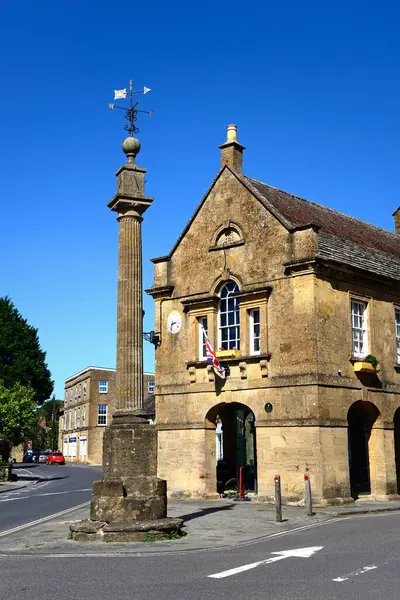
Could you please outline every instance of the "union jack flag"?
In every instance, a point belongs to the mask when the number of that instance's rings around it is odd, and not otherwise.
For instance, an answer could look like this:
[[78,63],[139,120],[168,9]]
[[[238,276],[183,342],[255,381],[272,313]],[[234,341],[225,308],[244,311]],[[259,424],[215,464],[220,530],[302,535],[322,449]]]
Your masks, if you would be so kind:
[[216,355],[212,345],[203,326],[200,327],[203,333],[204,338],[204,342],[206,350],[206,356],[208,363],[214,367],[214,370],[217,375],[222,378],[225,378],[225,369],[220,363]]

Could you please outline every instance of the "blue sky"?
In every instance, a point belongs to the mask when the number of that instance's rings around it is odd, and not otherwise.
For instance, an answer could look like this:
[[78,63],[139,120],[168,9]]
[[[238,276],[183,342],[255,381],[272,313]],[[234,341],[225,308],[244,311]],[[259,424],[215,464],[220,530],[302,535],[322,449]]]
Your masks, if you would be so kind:
[[[142,148],[138,163],[148,169],[146,194],[156,197],[143,222],[144,288],[152,285],[152,257],[167,254],[219,169],[219,145],[225,141],[226,124],[237,123],[239,141],[246,146],[244,169],[246,175],[393,230],[392,213],[400,203],[399,190],[400,89],[399,78],[399,8],[396,2],[241,2],[231,1],[114,3],[88,0],[62,2],[2,0],[0,46],[2,62],[0,85],[1,179],[0,296],[9,295],[28,322],[37,327],[55,383],[56,396],[62,398],[64,379],[89,365],[115,366],[117,222],[106,205],[115,192],[115,172],[125,160],[120,146],[124,136],[120,111],[108,111],[114,88],[124,88],[132,76],[136,88],[150,87],[153,91],[142,99],[142,108],[153,108],[153,117],[143,117],[139,123]],[[145,331],[153,328],[152,298],[145,297]],[[145,370],[153,370],[153,348],[145,342]]]

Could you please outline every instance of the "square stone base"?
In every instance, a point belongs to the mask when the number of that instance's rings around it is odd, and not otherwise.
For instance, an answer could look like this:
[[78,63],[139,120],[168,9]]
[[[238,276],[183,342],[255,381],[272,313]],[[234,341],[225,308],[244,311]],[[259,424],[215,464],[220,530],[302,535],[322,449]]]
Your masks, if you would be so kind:
[[174,539],[180,536],[183,520],[178,518],[165,518],[163,519],[154,519],[146,521],[134,522],[107,523],[105,522],[88,520],[69,525],[71,538],[76,541],[95,542],[133,542],[156,541]]

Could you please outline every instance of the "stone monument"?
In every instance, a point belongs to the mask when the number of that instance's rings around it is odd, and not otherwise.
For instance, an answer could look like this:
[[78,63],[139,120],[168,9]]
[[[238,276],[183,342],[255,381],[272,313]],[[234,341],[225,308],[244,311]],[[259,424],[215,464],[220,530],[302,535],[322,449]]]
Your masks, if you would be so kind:
[[118,213],[119,231],[118,280],[117,341],[116,407],[111,425],[106,428],[103,440],[103,474],[100,480],[94,482],[89,520],[70,525],[71,537],[76,540],[129,541],[142,541],[146,539],[163,539],[179,532],[183,520],[167,518],[166,480],[157,479],[157,432],[155,426],[150,424],[143,409],[142,258],[141,225],[144,213],[154,200],[144,194],[145,176],[146,170],[135,163],[136,157],[140,150],[140,141],[132,135],[137,130],[134,124],[136,117],[132,102],[132,85],[130,85],[131,109],[126,109],[131,128],[127,128],[131,135],[121,144],[128,161],[117,171],[117,193],[108,205],[110,209]]

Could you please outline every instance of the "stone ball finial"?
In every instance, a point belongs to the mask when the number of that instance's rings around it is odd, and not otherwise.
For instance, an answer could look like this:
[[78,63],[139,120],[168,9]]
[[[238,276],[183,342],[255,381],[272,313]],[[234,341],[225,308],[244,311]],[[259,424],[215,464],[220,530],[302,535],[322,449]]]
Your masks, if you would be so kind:
[[140,142],[137,138],[133,137],[127,137],[122,144],[122,148],[128,159],[128,162],[134,162],[135,157],[139,153],[141,146]]

